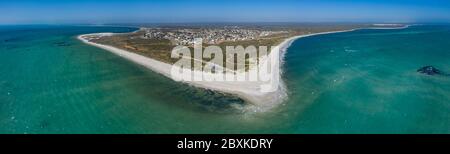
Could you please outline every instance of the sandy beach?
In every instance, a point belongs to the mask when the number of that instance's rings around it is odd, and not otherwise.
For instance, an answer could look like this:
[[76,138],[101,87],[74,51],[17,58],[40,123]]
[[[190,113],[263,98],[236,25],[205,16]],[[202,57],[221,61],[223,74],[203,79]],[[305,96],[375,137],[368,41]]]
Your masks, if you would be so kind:
[[[280,81],[276,86],[278,86],[275,91],[269,92],[261,92],[261,85],[273,84],[272,82],[248,81],[241,81],[243,82],[235,81],[231,82],[225,81],[182,81],[193,86],[217,91],[238,96],[254,106],[250,109],[255,112],[268,110],[280,104],[287,99],[287,92],[284,83],[281,78],[282,71],[281,69],[279,74],[275,74],[271,79],[279,77]],[[131,52],[110,46],[91,42],[84,37],[88,36],[115,35],[112,33],[98,33],[92,34],[79,35],[77,38],[85,43],[111,52],[122,57],[145,67],[153,71],[163,75],[169,78],[174,79],[171,75],[171,71],[172,65],[147,57]],[[280,65],[283,65],[283,59],[288,47],[297,39],[311,36],[335,33],[346,32],[356,30],[352,29],[350,30],[324,32],[297,36],[286,39],[278,45],[280,54]],[[270,55],[277,53],[273,50],[270,53]]]

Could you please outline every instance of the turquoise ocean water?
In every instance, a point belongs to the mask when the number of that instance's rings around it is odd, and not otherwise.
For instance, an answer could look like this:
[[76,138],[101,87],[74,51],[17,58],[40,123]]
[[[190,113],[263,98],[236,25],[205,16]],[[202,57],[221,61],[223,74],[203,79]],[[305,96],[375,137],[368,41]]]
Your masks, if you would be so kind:
[[432,65],[450,75],[450,26],[414,26],[406,29],[392,30],[360,30],[349,32],[315,36],[296,40],[288,50],[283,68],[284,73],[283,77],[289,91],[289,99],[277,108],[265,113],[248,113],[238,109],[246,105],[240,99],[174,82],[162,76],[101,49],[86,45],[77,40],[76,36],[80,34],[102,32],[127,32],[136,30],[132,28],[75,26],[0,26],[0,133],[450,133],[450,76],[441,75],[429,76],[417,73],[417,69],[423,66]]

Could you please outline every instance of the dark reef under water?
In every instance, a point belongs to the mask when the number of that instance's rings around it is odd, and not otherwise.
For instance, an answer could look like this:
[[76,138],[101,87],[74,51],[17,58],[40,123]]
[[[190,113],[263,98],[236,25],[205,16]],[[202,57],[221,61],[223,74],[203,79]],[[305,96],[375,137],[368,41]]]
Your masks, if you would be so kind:
[[418,69],[417,72],[428,75],[432,76],[437,75],[449,76],[449,74],[446,74],[444,73],[440,70],[433,66],[432,66],[428,65],[430,66],[425,66]]

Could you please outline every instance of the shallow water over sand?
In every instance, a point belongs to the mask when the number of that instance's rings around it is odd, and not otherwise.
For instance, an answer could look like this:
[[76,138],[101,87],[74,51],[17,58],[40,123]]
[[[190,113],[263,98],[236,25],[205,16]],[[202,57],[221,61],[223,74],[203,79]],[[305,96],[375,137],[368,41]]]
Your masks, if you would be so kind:
[[289,91],[289,100],[270,112],[260,113],[242,113],[245,106],[240,99],[174,82],[145,68],[102,50],[82,43],[74,37],[80,34],[103,32],[123,32],[135,30],[129,28],[64,26],[0,26],[0,133],[450,133],[450,77],[440,76],[426,76],[415,71],[422,66],[432,65],[444,72],[450,72],[450,26],[416,26],[400,30],[361,30],[343,33],[323,35],[299,39],[292,44],[285,57],[284,73],[283,77]]

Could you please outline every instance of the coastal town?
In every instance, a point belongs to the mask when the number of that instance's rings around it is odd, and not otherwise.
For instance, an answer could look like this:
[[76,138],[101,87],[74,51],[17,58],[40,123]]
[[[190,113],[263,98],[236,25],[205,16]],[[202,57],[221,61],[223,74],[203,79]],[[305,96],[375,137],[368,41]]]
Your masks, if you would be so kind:
[[177,59],[171,58],[171,52],[176,46],[181,45],[192,48],[194,44],[194,40],[198,38],[202,39],[204,45],[215,45],[219,47],[224,51],[227,46],[241,46],[245,47],[252,46],[265,46],[269,47],[278,45],[287,39],[297,36],[302,36],[316,34],[325,32],[342,31],[365,27],[370,25],[354,24],[331,25],[323,24],[303,24],[281,25],[255,25],[251,24],[243,25],[233,25],[225,24],[223,25],[180,25],[176,26],[164,25],[151,26],[141,25],[137,30],[130,33],[101,33],[93,35],[85,35],[82,39],[95,43],[110,46],[121,49],[170,64],[176,63]]
[[225,27],[211,28],[185,28],[175,29],[153,28],[141,28],[141,30],[145,32],[142,37],[144,39],[148,39],[169,40],[175,45],[184,45],[193,46],[195,38],[203,38],[203,43],[210,44],[219,44],[226,41],[238,41],[253,40],[261,38],[278,34],[287,34],[289,31],[275,31],[256,29],[252,29],[242,28],[238,26],[223,26]]

